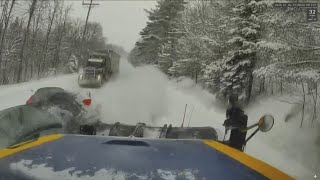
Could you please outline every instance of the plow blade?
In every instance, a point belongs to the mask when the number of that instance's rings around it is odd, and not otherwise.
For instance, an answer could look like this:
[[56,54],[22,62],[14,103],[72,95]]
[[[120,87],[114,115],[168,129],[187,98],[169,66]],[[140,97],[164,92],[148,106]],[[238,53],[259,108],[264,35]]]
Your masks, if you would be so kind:
[[162,127],[156,127],[148,126],[144,123],[139,123],[135,125],[122,124],[118,122],[114,124],[109,124],[99,123],[98,125],[94,125],[97,135],[109,136],[132,137],[146,138],[165,139],[203,139],[218,140],[218,136],[216,130],[211,127],[172,127],[171,123],[169,126],[166,124]]

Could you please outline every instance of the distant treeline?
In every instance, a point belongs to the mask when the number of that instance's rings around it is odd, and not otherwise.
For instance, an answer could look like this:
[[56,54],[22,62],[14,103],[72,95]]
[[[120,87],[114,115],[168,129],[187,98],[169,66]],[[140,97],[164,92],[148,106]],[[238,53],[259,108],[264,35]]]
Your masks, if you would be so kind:
[[78,66],[78,62],[81,64],[90,51],[110,47],[121,50],[121,47],[106,44],[106,39],[103,35],[103,30],[101,24],[94,22],[88,22],[86,33],[84,35],[84,27],[85,21],[82,19],[75,19],[71,17],[72,6],[68,5],[62,0],[54,0],[50,1],[42,0],[28,0],[24,1],[12,0],[2,0],[0,23],[0,84],[7,84],[21,82],[36,78],[47,76],[51,72],[71,72],[76,70],[74,66]]

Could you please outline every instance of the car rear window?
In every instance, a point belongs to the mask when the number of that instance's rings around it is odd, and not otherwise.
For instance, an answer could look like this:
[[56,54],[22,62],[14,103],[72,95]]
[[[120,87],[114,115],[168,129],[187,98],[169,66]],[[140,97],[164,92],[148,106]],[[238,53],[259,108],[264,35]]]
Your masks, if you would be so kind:
[[46,101],[53,95],[57,93],[63,92],[65,91],[61,88],[55,87],[44,87],[46,88],[41,88],[37,90],[33,96],[33,102],[37,103],[38,102],[42,101]]

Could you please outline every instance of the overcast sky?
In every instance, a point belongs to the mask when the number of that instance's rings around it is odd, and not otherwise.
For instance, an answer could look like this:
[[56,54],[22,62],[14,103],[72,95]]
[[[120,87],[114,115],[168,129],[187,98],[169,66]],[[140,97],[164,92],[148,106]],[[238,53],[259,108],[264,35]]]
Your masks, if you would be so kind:
[[[157,1],[153,1],[121,0],[111,0],[103,1],[95,1],[93,2],[101,4],[92,8],[90,15],[89,21],[94,21],[98,22],[102,25],[104,30],[104,34],[107,38],[109,43],[117,44],[125,48],[129,52],[133,48],[136,41],[140,38],[139,33],[146,25],[147,20],[147,15],[144,9],[150,9],[155,7]],[[88,8],[87,6],[82,6],[82,1],[78,0],[72,1],[65,1],[72,4],[73,4],[73,8],[72,15],[75,17],[79,17],[85,19],[87,14]],[[84,2],[89,2],[88,0]]]

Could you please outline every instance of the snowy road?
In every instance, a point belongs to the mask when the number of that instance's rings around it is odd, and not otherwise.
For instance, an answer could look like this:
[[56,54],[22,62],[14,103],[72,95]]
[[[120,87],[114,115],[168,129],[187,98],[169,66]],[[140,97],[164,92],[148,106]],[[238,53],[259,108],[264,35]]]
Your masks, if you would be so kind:
[[[77,76],[73,74],[24,83],[18,85],[0,86],[0,109],[2,109],[25,103],[32,93],[31,90],[35,90],[41,87],[52,86],[62,87],[67,90],[84,93],[90,91],[93,99],[93,103],[102,104],[102,113],[103,121],[108,123],[117,121],[125,123],[134,124],[140,122],[144,122],[150,125],[158,125],[162,126],[165,123],[170,123],[179,127],[182,122],[185,105],[188,104],[185,121],[185,125],[196,126],[211,126],[216,128],[221,139],[223,131],[222,124],[225,118],[225,111],[214,104],[214,96],[203,90],[197,86],[190,80],[185,80],[178,82],[170,81],[160,72],[152,67],[144,67],[134,68],[122,59],[120,72],[119,76],[99,89],[83,89],[77,86]],[[263,160],[276,167],[299,179],[313,179],[314,173],[320,173],[320,169],[316,169],[319,158],[319,151],[314,144],[315,138],[315,130],[305,129],[299,129],[296,124],[285,124],[283,120],[286,112],[290,109],[289,105],[270,99],[258,102],[247,109],[249,120],[249,124],[256,122],[262,115],[269,113],[274,115],[276,121],[273,129],[267,133],[260,133],[249,142],[246,148],[246,152],[259,159]]]

